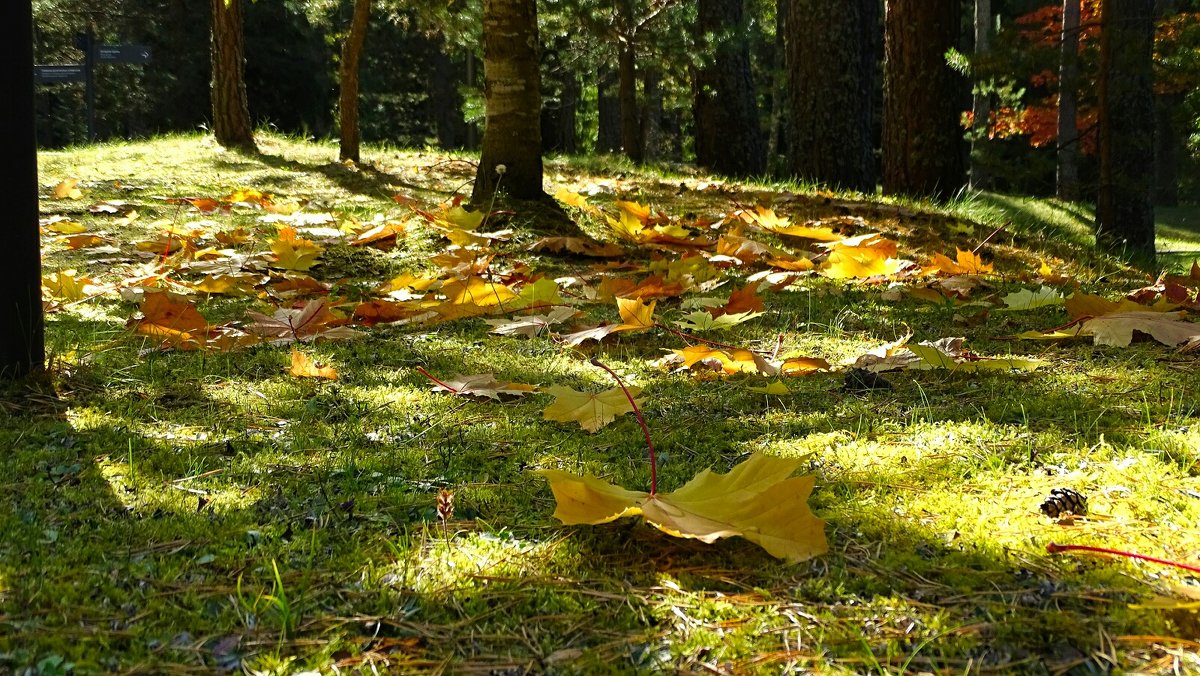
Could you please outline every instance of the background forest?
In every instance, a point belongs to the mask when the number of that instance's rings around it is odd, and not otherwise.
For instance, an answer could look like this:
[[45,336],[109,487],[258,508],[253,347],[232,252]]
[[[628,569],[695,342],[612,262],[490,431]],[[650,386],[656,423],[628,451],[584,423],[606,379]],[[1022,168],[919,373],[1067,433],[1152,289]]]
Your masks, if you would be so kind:
[[[540,6],[543,149],[549,153],[621,153],[638,162],[695,162],[726,174],[804,176],[803,168],[789,161],[789,133],[798,134],[786,93],[805,77],[789,54],[844,29],[847,21],[802,0],[725,2],[629,1],[611,6],[575,0]],[[962,3],[959,49],[947,55],[963,76],[956,83],[974,187],[1039,195],[1054,193],[1063,5],[1027,0]],[[79,63],[76,34],[91,28],[98,42],[147,44],[155,51],[146,66],[102,65],[96,69],[97,103],[96,134],[102,139],[204,129],[209,120],[211,3],[201,0],[123,0],[100,5],[82,0],[39,0],[34,2],[38,64]],[[362,58],[360,125],[363,140],[412,147],[477,150],[483,117],[480,4],[457,1],[446,3],[375,3]],[[258,126],[305,137],[337,135],[338,61],[354,7],[346,0],[246,3],[246,80],[251,117]],[[1157,204],[1168,205],[1200,197],[1195,168],[1200,145],[1200,94],[1194,86],[1200,69],[1200,24],[1192,1],[1159,1],[1155,47],[1157,114],[1145,124],[1157,128]],[[1094,190],[1098,0],[1082,2],[1077,94],[1083,198]],[[83,84],[53,84],[38,87],[39,141],[44,148],[62,147],[87,140]],[[861,52],[875,82],[868,111],[875,121],[868,149],[878,155],[883,87],[881,42],[840,38],[847,50]],[[729,153],[730,120],[757,119],[749,152]],[[805,19],[793,22],[798,46],[785,50],[787,14],[798,10]],[[734,60],[740,93],[714,65]],[[839,13],[870,11],[871,3],[849,3]],[[819,66],[811,52],[795,58]],[[723,49],[739,58],[717,60]],[[989,122],[972,126],[973,115]]]

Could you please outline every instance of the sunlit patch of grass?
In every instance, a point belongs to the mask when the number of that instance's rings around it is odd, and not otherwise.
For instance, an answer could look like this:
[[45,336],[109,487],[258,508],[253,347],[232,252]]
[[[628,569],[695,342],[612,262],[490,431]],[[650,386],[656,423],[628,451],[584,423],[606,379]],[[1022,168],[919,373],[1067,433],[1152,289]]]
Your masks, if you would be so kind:
[[[872,348],[912,332],[916,341],[961,335],[978,354],[1033,356],[1048,363],[1035,373],[910,371],[884,374],[891,388],[853,392],[840,369],[787,379],[788,396],[753,393],[766,377],[669,371],[655,361],[692,341],[657,329],[568,350],[550,340],[497,337],[477,318],[424,327],[375,327],[355,341],[260,347],[229,353],[167,351],[124,328],[137,305],[114,298],[94,299],[48,315],[57,389],[0,396],[0,559],[0,671],[24,669],[56,657],[85,671],[260,670],[426,671],[741,672],[1055,671],[1083,664],[1107,669],[1101,651],[1130,670],[1156,668],[1160,644],[1112,642],[1104,636],[1184,636],[1177,616],[1127,606],[1189,580],[1183,573],[1143,563],[1044,553],[1047,542],[1095,543],[1188,561],[1198,546],[1200,425],[1192,395],[1195,358],[1151,343],[1112,349],[1081,340],[1053,344],[998,339],[1067,321],[1059,307],[961,320],[967,306],[884,299],[884,289],[813,277],[766,296],[765,315],[709,338],[763,350],[823,357],[838,369]],[[154,219],[201,219],[157,197],[220,197],[241,186],[265,189],[345,220],[412,216],[392,195],[409,194],[428,206],[470,190],[472,156],[370,146],[360,168],[338,164],[334,145],[263,135],[260,156],[219,152],[200,135],[89,147],[42,155],[42,184],[81,177],[85,199],[44,201],[46,213],[69,213],[112,235],[120,253],[95,256],[48,244],[45,266],[113,277],[142,259],[128,242],[151,234]],[[546,482],[529,471],[546,466],[593,473],[632,489],[648,489],[649,469],[642,431],[628,415],[593,434],[541,417],[551,398],[539,392],[504,405],[437,393],[416,365],[439,377],[488,372],[518,382],[599,391],[614,385],[590,358],[596,355],[644,390],[644,414],[661,457],[660,487],[673,491],[706,466],[722,473],[753,451],[800,458],[818,480],[811,504],[828,525],[831,553],[801,565],[784,564],[736,537],[710,545],[671,538],[631,518],[592,528],[560,526]],[[766,203],[797,219],[825,217],[836,202],[901,242],[901,255],[915,260],[974,246],[1003,223],[984,251],[998,263],[990,294],[1016,291],[1043,260],[1094,292],[1116,297],[1145,282],[1091,252],[1086,209],[1058,202],[980,195],[943,204],[811,191],[812,186],[716,181],[683,167],[641,168],[558,157],[548,163],[549,184],[600,188],[592,201],[609,210],[615,199],[639,199],[674,216],[718,217],[739,205]],[[429,260],[445,243],[417,221],[392,252],[333,246],[314,275],[337,284],[334,296],[365,293],[399,271],[433,271]],[[523,233],[496,260],[558,275],[588,275],[591,261],[528,254]],[[1038,509],[1058,486],[1087,494],[1093,515],[1053,521]],[[196,298],[212,322],[242,320],[246,309],[272,310],[273,298]],[[338,368],[338,382],[299,380],[285,373],[293,347]],[[135,201],[142,216],[122,228],[83,207],[102,198]],[[250,229],[255,250],[274,229],[241,208],[213,220]],[[615,304],[583,304],[591,322],[617,320]],[[454,494],[455,514],[443,525],[435,506],[440,490]],[[657,313],[670,326],[684,311],[667,299]],[[742,285],[732,272],[717,296]],[[584,228],[610,236],[598,219]]]

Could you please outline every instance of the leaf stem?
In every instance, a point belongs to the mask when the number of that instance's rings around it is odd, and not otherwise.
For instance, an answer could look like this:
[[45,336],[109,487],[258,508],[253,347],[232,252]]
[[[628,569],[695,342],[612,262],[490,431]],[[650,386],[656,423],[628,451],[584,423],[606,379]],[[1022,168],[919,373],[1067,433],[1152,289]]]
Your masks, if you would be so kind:
[[657,491],[657,458],[655,449],[652,442],[648,427],[632,395],[618,374],[608,366],[594,357],[590,359],[591,364],[603,369],[613,377],[624,393],[633,409],[634,414],[642,429],[649,453],[651,477],[650,495],[654,496]]
[[1083,551],[1121,556],[1175,567],[1193,572],[1200,573],[1200,567],[1169,560],[1131,552],[1087,545],[1061,545],[1054,543],[1049,543],[1046,548],[1049,553],[1057,553],[1071,551]]
[[752,352],[765,354],[764,350],[754,350],[733,345],[726,344],[718,341],[702,338],[673,328],[662,323],[656,323],[655,326],[685,339],[707,344],[727,349],[736,350],[745,350]]
[[416,366],[415,369],[416,370],[428,379],[445,389],[455,394],[460,394],[461,392],[459,389],[452,387],[433,376],[423,368],[420,366]]

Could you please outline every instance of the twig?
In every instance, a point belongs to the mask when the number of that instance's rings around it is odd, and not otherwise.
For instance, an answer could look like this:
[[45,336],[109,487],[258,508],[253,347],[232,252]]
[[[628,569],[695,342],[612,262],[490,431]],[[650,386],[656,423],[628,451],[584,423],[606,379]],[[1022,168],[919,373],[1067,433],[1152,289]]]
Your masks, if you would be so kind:
[[765,354],[765,350],[751,350],[747,348],[731,345],[708,339],[703,338],[680,331],[661,323],[655,323],[655,327],[660,328],[674,334],[687,340],[691,340],[715,346],[733,350],[746,350],[750,352]]
[[1004,230],[1006,226],[1003,223],[994,230],[977,246],[972,251],[973,254],[977,254],[979,250],[991,240],[995,235]]

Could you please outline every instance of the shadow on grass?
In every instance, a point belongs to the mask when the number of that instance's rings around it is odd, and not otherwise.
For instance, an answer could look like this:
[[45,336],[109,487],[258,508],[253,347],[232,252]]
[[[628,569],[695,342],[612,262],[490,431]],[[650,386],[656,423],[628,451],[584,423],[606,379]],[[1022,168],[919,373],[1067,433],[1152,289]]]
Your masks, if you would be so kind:
[[[340,362],[383,366],[333,384],[279,382],[287,350],[260,349],[228,355],[116,352],[99,360],[125,369],[83,371],[52,407],[33,402],[3,407],[0,514],[0,667],[14,671],[58,658],[84,671],[268,668],[294,656],[309,666],[363,667],[378,659],[395,669],[475,671],[609,668],[624,671],[840,668],[852,671],[1105,671],[1111,635],[1157,632],[1163,620],[1126,611],[1123,605],[1146,590],[1118,565],[1033,556],[923,525],[925,514],[895,512],[872,486],[904,490],[902,473],[840,467],[834,459],[817,457],[816,513],[828,518],[832,553],[801,565],[784,565],[739,538],[708,545],[671,538],[631,521],[592,528],[561,528],[552,520],[549,491],[525,469],[568,460],[557,447],[578,429],[537,423],[544,400],[495,407],[450,397],[419,403],[429,384],[405,366],[425,364],[441,373],[477,371],[467,332],[450,329],[428,340],[408,339],[386,358],[372,356],[387,336],[327,348]],[[794,423],[762,429],[762,398],[745,393],[714,397],[705,390],[718,384],[679,379],[665,384],[646,413],[656,439],[669,456],[663,482],[677,486],[705,465],[724,471],[756,441],[782,444],[824,432],[867,438],[888,414],[918,416],[931,423],[988,421],[1091,438],[1122,425],[1120,414],[1083,429],[1052,411],[1103,409],[1102,397],[1042,380],[918,373],[893,376],[895,390],[860,397],[842,394],[829,376],[795,380]],[[585,439],[577,464],[634,487],[647,478],[640,430],[625,420]],[[549,357],[554,347],[519,343],[523,369],[510,368],[505,377],[586,385]],[[934,477],[963,476],[979,463],[930,448],[921,469]],[[457,491],[458,519],[441,530],[432,501],[441,487]],[[1025,446],[997,454],[998,461],[1039,469]],[[1044,411],[1021,409],[1010,397],[1018,379],[1026,399],[1044,399]],[[620,345],[626,358],[648,357],[655,344]],[[764,636],[779,636],[775,650],[744,656]],[[236,381],[243,398],[217,395]],[[390,393],[382,405],[370,395],[378,389]]]

